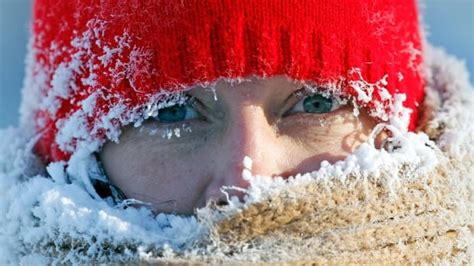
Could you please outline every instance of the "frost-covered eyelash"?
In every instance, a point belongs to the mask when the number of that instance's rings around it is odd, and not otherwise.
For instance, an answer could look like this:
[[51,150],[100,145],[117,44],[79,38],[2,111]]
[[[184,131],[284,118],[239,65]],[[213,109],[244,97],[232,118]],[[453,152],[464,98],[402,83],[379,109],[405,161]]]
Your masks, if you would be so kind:
[[331,99],[338,101],[339,101],[338,97],[333,96],[331,92],[329,92],[326,88],[322,87],[317,87],[303,86],[303,87],[294,92],[292,95],[296,96],[300,99],[304,98],[305,97],[314,95],[318,94],[326,98]]
[[332,99],[332,107],[330,112],[334,111],[340,108],[348,103],[349,98],[337,93],[338,91],[331,90],[330,87],[320,86],[312,86],[304,85],[299,89],[289,96],[289,98],[293,97],[297,98],[293,100],[295,105],[299,104],[302,101],[307,97],[316,95],[320,95],[328,99]]
[[332,99],[339,107],[347,104],[350,100],[350,96],[346,95],[343,93],[341,88],[335,88],[331,86],[324,86],[318,85],[320,86],[305,86],[296,92],[299,93],[305,93],[304,96],[319,94],[323,96],[324,97]]
[[316,94],[320,94],[326,97],[329,96],[328,89],[323,86],[314,86],[304,85],[296,91],[295,90],[294,95],[299,96],[299,97],[304,96]]
[[295,92],[294,93],[295,96],[302,97],[308,94],[309,90],[306,88],[304,87],[299,89]]

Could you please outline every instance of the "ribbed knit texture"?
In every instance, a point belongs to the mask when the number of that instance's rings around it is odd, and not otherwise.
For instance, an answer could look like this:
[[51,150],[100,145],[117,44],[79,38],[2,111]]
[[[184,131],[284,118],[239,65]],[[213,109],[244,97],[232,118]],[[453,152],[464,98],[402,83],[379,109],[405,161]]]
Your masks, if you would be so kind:
[[[235,78],[252,75],[267,76],[285,74],[294,79],[314,81],[320,83],[337,82],[348,95],[356,96],[356,91],[346,84],[361,77],[349,73],[351,69],[359,68],[364,79],[369,82],[375,82],[388,75],[386,88],[392,96],[397,92],[407,94],[405,106],[413,110],[410,122],[410,129],[415,129],[417,117],[417,106],[423,99],[423,86],[419,71],[421,60],[421,48],[416,7],[414,1],[405,0],[395,1],[357,1],[353,0],[337,1],[242,0],[238,1],[118,1],[112,0],[98,1],[76,0],[69,1],[37,0],[34,5],[33,46],[36,52],[34,60],[46,74],[35,82],[41,82],[39,98],[50,93],[55,72],[62,65],[69,65],[76,60],[80,64],[68,78],[65,91],[54,99],[57,107],[52,111],[42,106],[33,109],[36,118],[37,130],[43,133],[37,149],[48,160],[67,159],[71,152],[61,150],[55,141],[61,119],[68,119],[74,112],[83,107],[82,101],[95,92],[99,92],[97,103],[88,120],[93,125],[118,102],[125,103],[130,110],[148,102],[152,96],[163,90],[176,91],[199,82],[216,80],[221,77]],[[77,45],[77,38],[88,38],[91,43]],[[109,52],[120,45],[120,50],[104,56],[107,47]],[[380,95],[375,90],[374,101],[380,100]],[[96,131],[98,139],[105,134]],[[372,109],[374,103],[364,104]],[[85,36],[84,32],[92,32],[91,36]],[[94,82],[85,82],[90,77]]]

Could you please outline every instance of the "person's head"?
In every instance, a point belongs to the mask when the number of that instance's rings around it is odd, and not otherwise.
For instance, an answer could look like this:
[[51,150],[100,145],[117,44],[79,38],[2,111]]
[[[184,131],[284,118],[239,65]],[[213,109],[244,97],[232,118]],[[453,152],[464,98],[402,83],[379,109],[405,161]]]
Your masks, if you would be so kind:
[[417,118],[417,106],[423,99],[423,86],[420,74],[421,44],[415,4],[411,1],[354,1],[332,3],[325,1],[191,1],[187,2],[159,1],[142,2],[128,1],[62,1],[37,0],[35,4],[35,17],[32,62],[29,67],[29,91],[35,97],[24,96],[22,124],[33,122],[40,136],[36,149],[45,162],[86,158],[95,153],[102,163],[109,180],[129,197],[152,203],[156,210],[189,214],[212,198],[223,204],[227,198],[220,190],[222,186],[247,187],[247,181],[242,176],[244,156],[252,158],[252,174],[284,177],[316,170],[322,161],[334,162],[343,159],[362,143],[378,122],[392,123],[405,130],[415,130]]

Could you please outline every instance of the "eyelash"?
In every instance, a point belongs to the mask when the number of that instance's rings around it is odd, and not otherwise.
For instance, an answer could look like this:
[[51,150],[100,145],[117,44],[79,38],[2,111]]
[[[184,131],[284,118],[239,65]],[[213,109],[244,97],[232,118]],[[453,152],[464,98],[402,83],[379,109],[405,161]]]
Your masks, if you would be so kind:
[[[300,113],[319,115],[332,112],[338,109],[342,106],[337,99],[333,97],[329,98],[326,97],[322,94],[309,91],[305,88],[303,88],[290,95],[285,102],[290,102],[291,106],[284,109],[289,109],[281,116],[285,117]],[[159,110],[154,119],[162,123],[168,123],[181,122],[200,118],[205,119],[205,115],[202,115],[204,108],[199,108],[200,101],[192,96],[186,95],[185,103],[180,106],[185,107],[185,110],[177,109],[177,105],[173,105]],[[177,120],[173,121],[172,120],[177,118]],[[311,99],[308,97],[315,97]],[[309,111],[305,109],[312,109]],[[177,115],[179,117],[172,117]]]
[[[322,115],[333,112],[338,109],[343,105],[337,98],[333,97],[328,98],[323,94],[308,90],[307,88],[302,88],[292,94],[287,100],[290,106],[286,112],[282,115],[285,117],[300,113],[316,115]],[[318,110],[313,110],[313,112],[306,111],[305,108],[305,101],[310,99],[308,97],[315,97],[313,100],[319,101],[317,106],[311,106],[316,108]],[[323,105],[321,110],[320,104]],[[331,107],[328,109],[328,105]]]
[[[170,124],[176,122],[181,122],[194,119],[201,117],[200,113],[196,110],[195,105],[195,99],[187,95],[186,94],[186,98],[184,104],[177,104],[166,107],[159,110],[157,115],[152,118],[159,122]],[[180,116],[178,120],[174,121],[169,121],[177,117],[171,117],[178,115]],[[179,107],[184,107],[184,110],[180,110]]]

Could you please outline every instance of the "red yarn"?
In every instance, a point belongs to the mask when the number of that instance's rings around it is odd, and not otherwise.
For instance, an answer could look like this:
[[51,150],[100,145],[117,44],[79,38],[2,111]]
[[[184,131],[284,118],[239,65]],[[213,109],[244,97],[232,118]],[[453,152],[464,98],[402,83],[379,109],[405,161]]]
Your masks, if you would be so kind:
[[[310,80],[322,83],[338,81],[345,78],[342,89],[353,96],[357,94],[347,83],[354,78],[347,73],[354,68],[359,68],[362,76],[368,82],[375,82],[388,75],[386,88],[390,94],[403,93],[407,96],[404,106],[412,110],[409,129],[415,129],[418,114],[417,107],[424,95],[422,79],[420,75],[421,45],[417,12],[415,2],[410,0],[391,1],[387,0],[302,1],[280,0],[205,0],[188,1],[80,0],[59,1],[55,0],[36,0],[34,7],[33,34],[34,61],[46,73],[40,93],[44,98],[52,91],[54,76],[60,66],[80,62],[80,66],[75,68],[66,84],[65,92],[54,98],[55,109],[42,106],[34,108],[37,130],[43,134],[36,148],[46,161],[67,160],[74,149],[64,150],[57,142],[57,136],[64,122],[85,105],[82,101],[97,91],[98,99],[94,109],[88,115],[88,131],[118,102],[123,103],[131,110],[144,104],[154,95],[164,89],[178,90],[201,81],[212,81],[221,77],[245,77],[251,75],[269,76],[284,74],[296,80]],[[112,49],[120,45],[120,36],[124,39],[120,51],[104,57],[105,47]],[[98,138],[104,138],[107,128],[90,132]],[[78,44],[74,42],[88,39],[90,44]],[[373,100],[380,100],[379,92],[375,91]],[[89,77],[95,82],[86,82]]]

